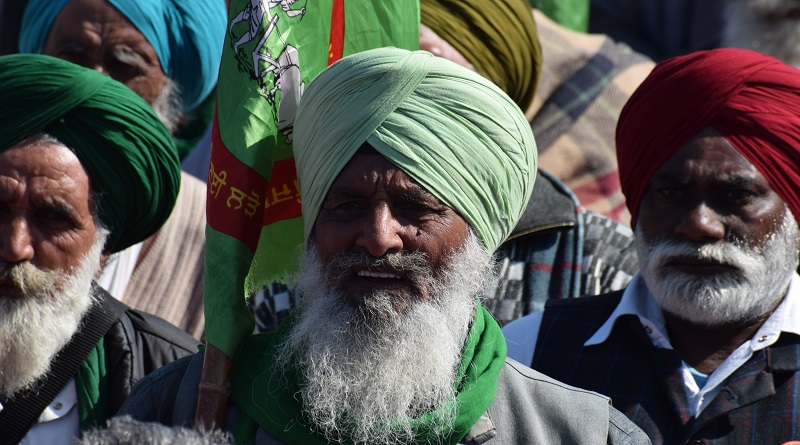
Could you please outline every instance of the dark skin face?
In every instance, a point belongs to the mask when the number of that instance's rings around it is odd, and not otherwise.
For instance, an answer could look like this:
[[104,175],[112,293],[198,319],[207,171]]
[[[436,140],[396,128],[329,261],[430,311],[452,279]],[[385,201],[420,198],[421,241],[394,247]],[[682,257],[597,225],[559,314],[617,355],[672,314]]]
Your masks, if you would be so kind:
[[[464,219],[384,157],[374,152],[359,152],[351,160],[334,182],[326,197],[311,234],[325,265],[337,252],[363,252],[375,257],[401,252],[423,252],[435,274],[445,266],[448,255],[463,244],[468,234],[468,226]],[[362,294],[380,290],[400,299],[429,298],[429,294],[414,297],[414,287],[403,272],[387,268],[383,270],[371,269],[369,273],[394,275],[393,277],[359,276],[365,270],[350,270],[335,286],[346,295]]]
[[[758,170],[724,138],[711,128],[705,128],[661,166],[652,178],[650,187],[642,199],[638,216],[640,231],[652,240],[670,239],[699,244],[711,244],[739,239],[750,247],[760,247],[780,226],[786,210],[784,202]],[[769,314],[744,326],[724,326],[712,329],[694,326],[669,314],[665,314],[670,340],[686,362],[702,372],[711,372],[737,347],[752,336]],[[687,274],[711,275],[725,271],[727,266],[714,263],[685,259],[666,265]]]
[[[77,156],[65,147],[44,142],[34,144],[28,144],[9,149],[0,153],[0,259],[7,263],[18,263],[27,261],[40,268],[51,270],[73,271],[93,245],[97,232],[91,200],[89,179]],[[16,287],[0,279],[0,297],[14,297]]]
[[166,78],[154,48],[128,19],[105,0],[70,0],[56,18],[46,40],[43,50],[44,54],[54,56],[103,73],[126,85],[152,105],[164,87]]

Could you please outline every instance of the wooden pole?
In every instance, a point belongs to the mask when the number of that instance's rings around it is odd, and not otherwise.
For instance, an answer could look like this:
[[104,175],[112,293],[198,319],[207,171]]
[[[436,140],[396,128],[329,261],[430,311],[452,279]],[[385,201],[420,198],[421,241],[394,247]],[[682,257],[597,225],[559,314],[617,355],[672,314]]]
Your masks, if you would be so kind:
[[210,431],[216,428],[224,428],[225,413],[230,392],[230,385],[233,361],[223,352],[210,343],[206,342],[203,367],[199,387],[194,424],[195,430],[202,432]]

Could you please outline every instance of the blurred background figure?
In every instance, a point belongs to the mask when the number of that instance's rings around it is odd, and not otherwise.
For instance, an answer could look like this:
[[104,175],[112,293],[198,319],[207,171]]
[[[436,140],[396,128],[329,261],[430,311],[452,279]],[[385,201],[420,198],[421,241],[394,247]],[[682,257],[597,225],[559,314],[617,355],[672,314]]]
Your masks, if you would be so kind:
[[800,0],[728,0],[724,13],[725,24],[722,30],[722,47],[735,47],[753,50],[772,56],[796,68],[800,68]]
[[724,19],[723,12],[728,0],[590,0],[589,32],[607,34],[615,40],[625,43],[635,50],[657,61],[699,50],[716,48],[721,45]]

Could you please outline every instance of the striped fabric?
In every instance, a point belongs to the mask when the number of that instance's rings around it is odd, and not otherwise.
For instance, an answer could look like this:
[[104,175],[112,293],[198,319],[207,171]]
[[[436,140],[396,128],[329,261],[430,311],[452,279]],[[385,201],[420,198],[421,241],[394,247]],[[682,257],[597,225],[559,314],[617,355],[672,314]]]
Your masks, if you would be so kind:
[[[596,295],[624,288],[630,281],[638,268],[633,232],[623,224],[583,208],[573,193],[562,183],[546,172],[540,171],[534,189],[534,195],[521,222],[510,239],[499,248],[496,255],[498,262],[498,281],[487,289],[483,297],[484,304],[502,325],[533,312],[543,310],[548,299],[575,298],[586,295]],[[531,217],[526,225],[524,217]]]
[[606,36],[574,32],[559,26],[538,11],[534,9],[543,55],[543,66],[534,102],[526,113],[534,133],[539,151],[539,167],[551,172],[573,190],[582,204],[588,209],[628,224],[629,217],[620,188],[615,151],[614,138],[617,119],[624,104],[638,85],[643,81],[654,65],[652,61],[623,44],[615,42]]
[[638,319],[633,315],[620,317],[607,341],[599,345],[583,347],[583,343],[605,322],[621,299],[622,291],[592,298],[554,301],[547,304],[532,365],[537,370],[568,384],[595,391],[611,397],[614,406],[624,413],[648,434],[654,444],[682,444],[697,440],[709,445],[779,444],[800,438],[800,411],[796,400],[800,391],[800,336],[784,333],[776,344],[758,352],[731,376],[723,389],[697,418],[691,416],[679,371],[682,361],[675,351],[654,347]]

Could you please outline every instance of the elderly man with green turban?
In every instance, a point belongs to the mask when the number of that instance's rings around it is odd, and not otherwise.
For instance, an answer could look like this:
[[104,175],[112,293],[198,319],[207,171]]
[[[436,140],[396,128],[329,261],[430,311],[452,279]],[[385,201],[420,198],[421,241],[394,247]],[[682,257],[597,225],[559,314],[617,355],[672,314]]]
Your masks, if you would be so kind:
[[35,55],[0,56],[0,161],[0,426],[4,443],[29,443],[68,444],[82,430],[101,425],[119,409],[135,381],[157,368],[196,349],[196,344],[189,335],[149,314],[129,309],[93,283],[104,257],[149,237],[164,223],[174,205],[180,182],[178,156],[171,136],[147,103],[124,85],[97,72],[49,56]]
[[[600,395],[567,387],[506,358],[506,346],[496,322],[476,297],[492,274],[492,253],[513,229],[530,196],[536,172],[536,147],[526,119],[514,102],[494,84],[479,75],[427,52],[385,48],[354,54],[332,65],[312,82],[301,101],[295,125],[295,151],[305,224],[305,250],[296,284],[300,305],[277,332],[248,336],[235,358],[231,394],[237,408],[228,415],[226,428],[237,433],[237,443],[290,444],[355,443],[359,444],[416,443],[650,443]],[[179,360],[140,382],[121,412],[143,420],[182,424],[192,422],[202,356]]]
[[[210,124],[213,113],[220,60],[227,23],[225,0],[28,0],[21,22],[19,52],[38,53],[54,56],[101,72],[123,83],[148,102],[173,135],[181,161],[203,156],[190,151],[204,135],[208,136],[198,147],[210,148]],[[201,339],[205,325],[203,310],[203,288],[206,186],[202,180],[208,175],[208,157],[203,168],[183,167],[180,192],[172,213],[160,231],[111,257],[98,280],[111,294],[132,307],[159,315]]]

